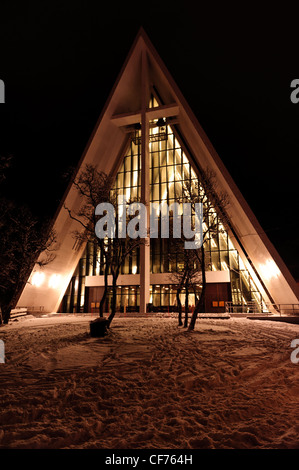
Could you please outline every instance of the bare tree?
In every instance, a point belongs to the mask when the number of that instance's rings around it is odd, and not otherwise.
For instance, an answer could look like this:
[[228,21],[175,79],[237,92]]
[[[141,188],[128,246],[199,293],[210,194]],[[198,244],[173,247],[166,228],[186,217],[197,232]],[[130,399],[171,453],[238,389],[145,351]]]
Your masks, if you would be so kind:
[[[57,248],[56,235],[49,221],[43,221],[35,217],[27,206],[21,205],[1,197],[0,202],[0,303],[1,310],[0,315],[0,323],[9,323],[11,309],[14,308],[27,281],[35,263],[42,267],[51,262],[55,256],[55,251]],[[11,166],[12,156],[0,156],[0,183],[4,183],[6,170]]]
[[[186,241],[183,236],[179,238],[175,238],[171,236],[170,240],[169,261],[171,265],[172,278],[177,287],[177,291],[176,295],[178,310],[178,322],[179,326],[183,326],[186,328],[188,325],[189,303],[189,294],[193,291],[196,298],[196,287],[199,283],[201,279],[200,272],[199,274],[200,266],[198,260],[196,250],[184,249],[184,242]],[[185,304],[184,308],[185,312],[184,323],[182,321],[182,306],[180,296],[183,288],[185,292]]]
[[[118,216],[118,208],[117,193],[112,187],[114,180],[103,172],[97,170],[95,166],[91,165],[86,165],[84,170],[73,180],[73,184],[81,198],[82,202],[80,209],[76,212],[65,206],[71,218],[76,221],[81,225],[82,229],[74,232],[75,239],[85,243],[90,241],[99,248],[102,266],[101,267],[104,273],[104,292],[100,302],[99,313],[100,317],[103,317],[105,304],[109,289],[108,276],[112,275],[112,297],[111,310],[108,320],[108,327],[115,316],[116,306],[117,280],[122,266],[126,258],[139,246],[141,242],[140,238],[130,238],[127,234],[124,236],[119,236],[119,226],[115,223],[115,232],[112,237],[108,236],[102,237],[97,236],[96,231],[96,225],[106,214],[97,215],[95,210],[98,205],[104,203],[109,203],[113,208],[116,219]],[[133,201],[125,201],[128,204]]]
[[185,250],[192,251],[197,266],[199,266],[201,271],[201,282],[202,288],[200,296],[196,303],[189,326],[189,331],[194,329],[198,313],[205,313],[206,269],[209,261],[206,257],[205,247],[209,239],[216,237],[219,230],[220,223],[224,226],[227,220],[225,209],[228,204],[228,198],[227,194],[218,190],[215,175],[210,169],[203,172],[198,180],[187,180],[182,183],[182,195],[178,202],[190,203],[192,214],[195,214],[196,208],[196,204],[202,204],[202,245],[197,249]]
[[37,262],[40,268],[50,263],[55,257],[55,251],[57,248],[56,235],[48,221],[42,222],[33,216],[29,208],[25,206],[18,206],[14,203],[5,199],[1,199],[0,204],[0,237],[1,241],[0,254],[0,292],[1,322],[8,323],[11,311],[15,306],[34,266]]

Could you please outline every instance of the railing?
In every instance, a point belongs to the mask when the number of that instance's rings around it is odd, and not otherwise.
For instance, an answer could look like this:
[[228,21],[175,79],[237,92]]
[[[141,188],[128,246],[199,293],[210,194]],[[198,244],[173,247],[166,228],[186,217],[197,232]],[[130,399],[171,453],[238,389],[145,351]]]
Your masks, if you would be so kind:
[[17,307],[17,309],[27,309],[28,312],[32,312],[41,313],[44,311],[44,306],[27,306],[25,307]]
[[12,319],[17,318],[21,316],[26,316],[28,312],[27,309],[28,308],[16,308],[11,310],[10,317]]
[[299,315],[299,304],[281,304],[269,303],[265,302],[259,303],[252,301],[242,304],[235,304],[232,302],[226,302],[226,313],[243,313],[257,315],[257,314],[270,315]]

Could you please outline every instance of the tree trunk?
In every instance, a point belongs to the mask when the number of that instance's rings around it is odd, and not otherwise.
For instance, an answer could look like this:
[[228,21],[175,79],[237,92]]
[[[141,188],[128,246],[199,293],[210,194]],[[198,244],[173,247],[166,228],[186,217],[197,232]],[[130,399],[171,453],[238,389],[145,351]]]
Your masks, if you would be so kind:
[[205,254],[203,244],[201,247],[201,258],[202,262],[201,266],[202,272],[202,291],[199,300],[198,300],[194,309],[193,313],[189,327],[189,330],[194,330],[195,324],[197,319],[198,313],[204,313],[205,311],[205,298],[206,284],[205,263]]
[[197,296],[196,287],[194,286],[193,288],[195,300],[195,306],[198,301],[199,299]]
[[178,326],[182,326],[183,325],[182,318],[182,307],[180,299],[181,287],[180,285],[177,290],[176,296],[178,308]]
[[119,270],[117,270],[117,272],[113,274],[112,294],[111,312],[108,318],[108,329],[115,315],[116,311],[116,304],[117,286],[117,281]]
[[4,324],[8,324],[10,317],[10,315],[12,307],[8,305],[9,306],[6,305],[2,306],[1,307],[1,315],[3,323]]
[[188,322],[189,304],[189,292],[187,284],[185,287],[185,313],[184,328],[187,328],[188,326]]
[[108,291],[108,263],[106,262],[104,273],[104,290],[103,295],[100,302],[99,312],[99,316],[102,317],[103,317],[104,312],[104,308],[107,295]]

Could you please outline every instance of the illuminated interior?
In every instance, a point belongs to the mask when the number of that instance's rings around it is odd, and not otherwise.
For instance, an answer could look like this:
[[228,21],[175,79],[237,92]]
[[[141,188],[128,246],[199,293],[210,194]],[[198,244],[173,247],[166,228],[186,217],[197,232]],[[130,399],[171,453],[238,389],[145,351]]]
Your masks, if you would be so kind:
[[[150,201],[160,203],[164,202],[169,205],[177,200],[182,194],[182,186],[185,181],[196,182],[200,175],[192,166],[172,126],[164,124],[158,120],[150,122],[149,150],[150,154]],[[237,308],[249,304],[262,305],[263,299],[257,287],[249,273],[246,269],[223,224],[218,217],[218,228],[217,233],[209,234],[204,244],[206,258],[209,262],[206,269],[210,271],[229,271],[231,300],[232,304]],[[74,274],[66,292],[61,307],[61,311],[70,312],[88,311],[93,308],[97,308],[96,301],[94,306],[88,305],[85,288],[85,276],[103,276],[103,265],[98,247],[88,244]],[[132,199],[141,197],[141,131],[137,129],[132,134],[130,144],[121,164],[116,176],[114,189],[120,194]],[[151,274],[164,273],[170,273],[176,270],[178,261],[169,256],[170,244],[167,238],[151,238],[150,251],[150,270]],[[176,284],[169,284],[169,279],[167,284],[162,282],[158,285],[152,285],[150,289],[150,302],[154,310],[176,310]],[[131,310],[138,311],[139,303],[139,286],[120,286],[117,290],[117,307],[118,311]],[[130,274],[134,275],[139,273],[139,251],[137,248],[131,255],[127,257],[121,269],[121,274]],[[195,305],[196,299],[200,294],[202,285],[198,284],[194,292],[190,293],[189,302],[191,307]],[[158,107],[158,102],[152,97],[150,107]],[[185,300],[184,289],[180,295],[182,305]],[[108,307],[112,291],[110,290],[107,302]],[[204,191],[203,187],[199,185],[200,190]]]

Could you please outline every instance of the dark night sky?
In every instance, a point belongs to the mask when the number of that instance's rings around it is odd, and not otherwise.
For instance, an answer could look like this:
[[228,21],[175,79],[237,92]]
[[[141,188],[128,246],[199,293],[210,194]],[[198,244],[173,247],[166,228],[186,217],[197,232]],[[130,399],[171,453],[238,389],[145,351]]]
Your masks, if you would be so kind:
[[1,2],[0,29],[0,77],[6,84],[6,103],[0,106],[0,154],[13,154],[14,160],[3,191],[9,196],[28,203],[37,214],[52,215],[62,197],[66,183],[62,176],[69,166],[77,164],[104,104],[121,68],[139,28],[143,26],[194,112],[203,128],[265,230],[295,277],[299,279],[299,256],[297,245],[299,224],[297,213],[299,136],[299,104],[290,103],[291,80],[299,77],[297,11],[287,5],[262,11],[260,6],[234,7],[213,2],[206,3],[185,1],[179,4],[164,2],[124,2],[120,4],[111,2],[69,1],[53,0],[44,2]]

